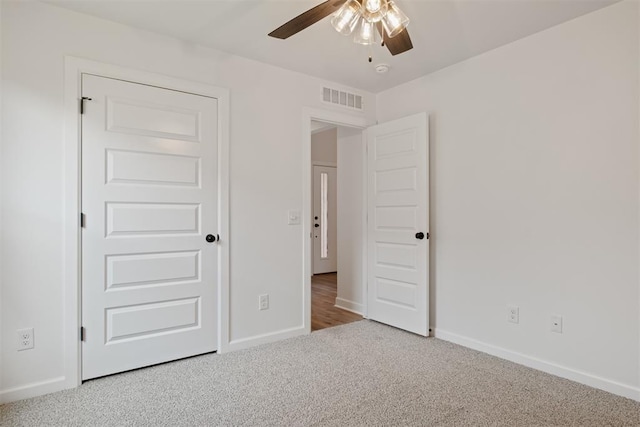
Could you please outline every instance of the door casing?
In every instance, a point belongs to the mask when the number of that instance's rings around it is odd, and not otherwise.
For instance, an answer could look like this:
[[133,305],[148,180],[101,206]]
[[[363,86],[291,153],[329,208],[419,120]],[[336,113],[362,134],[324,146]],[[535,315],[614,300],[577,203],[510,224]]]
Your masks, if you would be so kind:
[[158,74],[135,70],[127,68],[69,56],[65,56],[64,83],[65,174],[64,217],[64,346],[64,388],[74,388],[81,384],[81,348],[79,336],[81,321],[81,235],[80,230],[81,184],[81,122],[79,112],[82,75],[89,74],[195,94],[218,99],[218,228],[221,238],[218,256],[219,271],[218,276],[218,352],[227,352],[229,341],[229,127],[229,93],[227,89]]

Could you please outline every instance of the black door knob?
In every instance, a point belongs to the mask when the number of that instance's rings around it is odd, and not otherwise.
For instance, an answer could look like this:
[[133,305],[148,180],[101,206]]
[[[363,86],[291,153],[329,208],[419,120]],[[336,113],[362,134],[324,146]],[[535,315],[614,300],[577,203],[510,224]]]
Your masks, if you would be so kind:
[[318,224],[314,224],[315,229],[316,228],[320,227],[320,225]]
[[216,241],[216,237],[214,235],[210,234],[209,233],[206,237],[206,241],[210,243],[212,243]]
[[423,232],[419,232],[417,233],[416,233],[415,237],[420,240],[424,239],[424,234]]

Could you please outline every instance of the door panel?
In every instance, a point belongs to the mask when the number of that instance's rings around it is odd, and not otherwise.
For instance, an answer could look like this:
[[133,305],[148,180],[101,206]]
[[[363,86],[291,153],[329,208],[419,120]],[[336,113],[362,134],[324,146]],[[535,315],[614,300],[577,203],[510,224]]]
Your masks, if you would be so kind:
[[337,175],[335,167],[319,166],[313,166],[313,185],[314,189],[313,194],[314,199],[313,238],[313,274],[319,274],[333,272],[337,272]]
[[[370,127],[367,132],[368,156],[368,318],[425,336],[428,335],[428,278],[429,244],[427,236],[429,222],[428,147],[428,123],[425,113]],[[415,236],[421,231],[426,237],[421,240]]]
[[217,233],[217,99],[90,75],[83,75],[82,94],[92,99],[86,103],[82,121],[82,210],[85,216],[85,225],[82,231],[82,324],[86,331],[82,349],[82,378],[87,379],[217,350],[217,245],[206,241],[204,235]]
[[118,183],[170,185],[199,186],[200,168],[200,159],[196,157],[161,154],[141,153],[117,150],[107,150],[107,183]]

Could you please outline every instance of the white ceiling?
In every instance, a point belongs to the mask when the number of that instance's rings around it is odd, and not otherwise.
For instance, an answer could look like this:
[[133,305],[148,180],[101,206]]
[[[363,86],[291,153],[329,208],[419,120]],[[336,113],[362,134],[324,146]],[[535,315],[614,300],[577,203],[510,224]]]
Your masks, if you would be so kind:
[[[293,17],[322,2],[317,0],[47,0],[48,3],[192,42],[375,93],[408,81],[616,2],[620,0],[395,0],[411,20],[409,31],[415,48],[403,54],[392,57],[385,48],[373,46],[373,64],[368,63],[368,48],[354,43],[332,29],[329,17],[284,41],[268,37],[268,33]],[[380,63],[390,64],[391,70],[383,75],[375,73],[374,66]]]

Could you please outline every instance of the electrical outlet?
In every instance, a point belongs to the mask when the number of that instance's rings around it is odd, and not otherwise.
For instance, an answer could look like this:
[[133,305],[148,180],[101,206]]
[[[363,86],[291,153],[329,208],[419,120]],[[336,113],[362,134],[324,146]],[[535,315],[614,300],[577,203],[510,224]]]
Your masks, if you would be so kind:
[[269,294],[259,295],[259,310],[267,310],[269,307]]
[[17,342],[17,350],[19,351],[26,350],[34,348],[34,328],[25,328],[17,330],[18,341]]
[[550,328],[552,332],[561,333],[562,333],[562,316],[558,315],[552,315],[551,318]]
[[516,306],[511,305],[507,306],[507,320],[508,322],[518,324],[519,322],[519,307],[517,306]]

